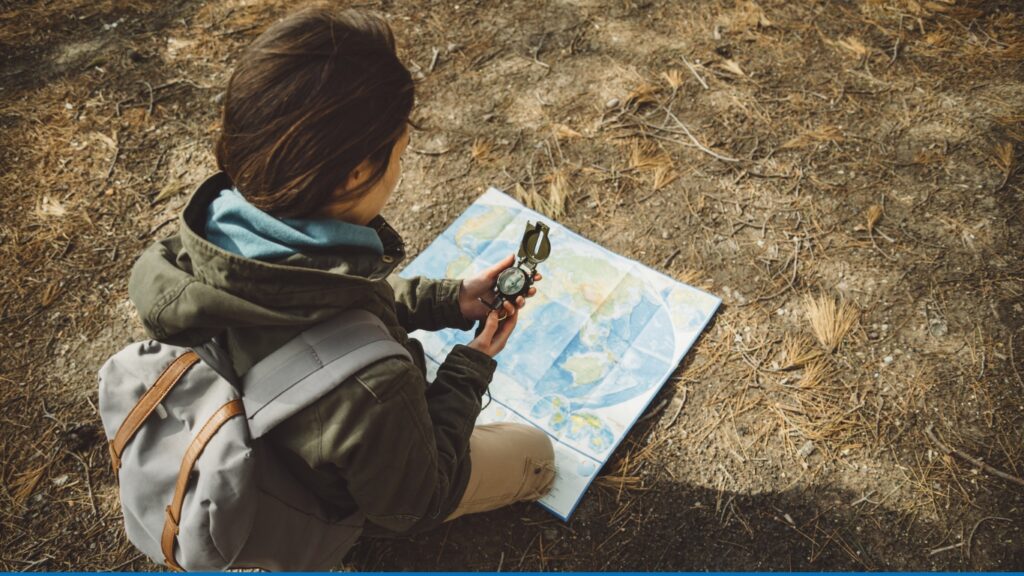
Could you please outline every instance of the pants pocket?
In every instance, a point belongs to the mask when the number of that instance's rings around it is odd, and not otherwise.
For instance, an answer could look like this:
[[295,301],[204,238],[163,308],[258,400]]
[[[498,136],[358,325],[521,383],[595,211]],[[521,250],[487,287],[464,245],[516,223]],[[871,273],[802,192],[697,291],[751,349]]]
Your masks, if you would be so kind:
[[553,460],[546,459],[526,458],[524,476],[522,485],[516,495],[516,501],[532,501],[543,497],[550,489],[554,481],[556,472]]

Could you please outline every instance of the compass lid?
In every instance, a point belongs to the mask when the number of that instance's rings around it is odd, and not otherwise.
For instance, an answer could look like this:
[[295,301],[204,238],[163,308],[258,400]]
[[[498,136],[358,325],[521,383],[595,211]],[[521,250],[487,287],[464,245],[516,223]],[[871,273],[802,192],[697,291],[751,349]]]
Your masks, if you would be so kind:
[[523,237],[518,253],[518,257],[533,265],[542,262],[548,258],[551,248],[549,237],[549,229],[547,225],[539,221],[532,224],[528,222]]

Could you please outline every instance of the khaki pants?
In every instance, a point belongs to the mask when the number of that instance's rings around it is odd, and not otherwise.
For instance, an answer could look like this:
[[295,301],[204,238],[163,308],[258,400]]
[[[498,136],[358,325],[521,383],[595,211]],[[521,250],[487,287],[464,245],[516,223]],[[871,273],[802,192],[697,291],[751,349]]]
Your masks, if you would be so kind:
[[457,508],[445,521],[450,521],[463,515],[493,510],[516,502],[538,500],[551,488],[555,475],[553,446],[547,435],[534,427],[512,423],[500,423],[477,426],[473,431],[470,442],[471,473],[466,490]]

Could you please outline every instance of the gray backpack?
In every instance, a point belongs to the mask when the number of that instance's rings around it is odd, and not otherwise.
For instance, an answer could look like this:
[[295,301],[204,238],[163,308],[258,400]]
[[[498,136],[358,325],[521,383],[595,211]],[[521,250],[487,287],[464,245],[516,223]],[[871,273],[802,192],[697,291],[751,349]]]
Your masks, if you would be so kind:
[[174,570],[222,570],[228,568],[260,568],[272,570],[323,570],[337,567],[362,530],[364,518],[360,511],[341,518],[294,478],[288,468],[261,439],[278,424],[308,406],[366,366],[389,356],[410,357],[406,349],[393,339],[377,316],[355,309],[305,331],[255,365],[241,380],[234,376],[227,354],[214,342],[191,349],[164,344],[153,340],[135,343],[111,357],[100,370],[99,405],[119,490],[128,539],[149,558]]

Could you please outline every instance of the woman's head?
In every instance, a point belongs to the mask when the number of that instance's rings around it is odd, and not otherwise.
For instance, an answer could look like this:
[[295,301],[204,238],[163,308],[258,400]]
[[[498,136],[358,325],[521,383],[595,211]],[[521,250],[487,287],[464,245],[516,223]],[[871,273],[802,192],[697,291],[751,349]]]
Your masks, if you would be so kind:
[[403,148],[407,138],[407,122],[415,99],[412,77],[396,56],[393,36],[387,23],[375,16],[353,10],[337,12],[327,8],[311,8],[292,15],[266,29],[242,54],[229,81],[224,107],[222,132],[216,148],[217,163],[252,204],[278,217],[306,217],[323,215],[328,206],[350,205],[391,178],[397,180],[396,166],[391,166],[396,144]]

